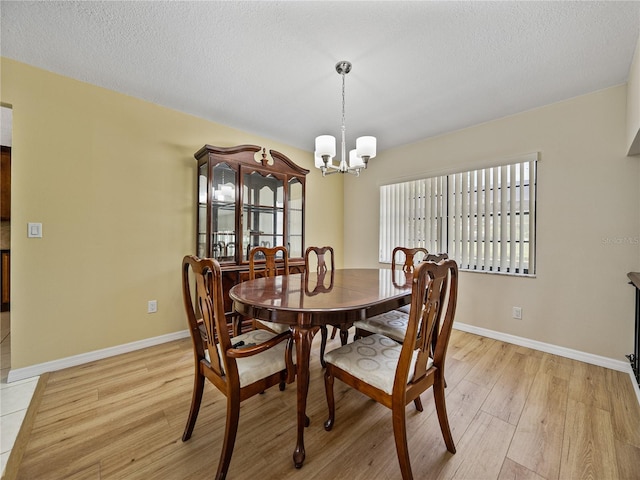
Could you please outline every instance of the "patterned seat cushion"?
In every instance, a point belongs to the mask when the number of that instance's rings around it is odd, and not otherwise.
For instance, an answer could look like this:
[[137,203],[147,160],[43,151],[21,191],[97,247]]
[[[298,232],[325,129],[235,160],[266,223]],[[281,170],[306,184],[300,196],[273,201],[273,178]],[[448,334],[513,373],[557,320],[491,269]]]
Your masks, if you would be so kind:
[[407,315],[410,313],[410,309],[411,305],[409,304],[407,305],[406,305],[397,309],[396,310],[400,312],[406,313]]
[[[240,384],[241,387],[248,385],[260,379],[285,369],[285,353],[287,342],[283,341],[274,347],[264,352],[248,357],[236,359],[238,368]],[[234,345],[242,341],[247,345],[252,343],[257,345],[266,341],[276,336],[274,333],[264,330],[257,329],[240,335],[231,339],[231,344]],[[209,362],[209,352],[205,349],[205,356]]]
[[[402,345],[385,336],[378,334],[373,334],[331,351],[325,354],[325,362],[330,363],[373,386],[389,394],[392,392],[396,371]],[[413,356],[409,371],[412,372],[417,358],[417,350]],[[428,366],[432,363],[430,359]],[[408,377],[411,378],[411,372]]]
[[277,333],[282,333],[287,331],[290,329],[290,325],[278,323],[260,320],[256,321],[264,325],[268,328],[272,330]]
[[354,327],[373,333],[378,333],[403,343],[408,323],[409,314],[398,310],[391,310],[391,311],[380,314],[370,318],[354,322]]

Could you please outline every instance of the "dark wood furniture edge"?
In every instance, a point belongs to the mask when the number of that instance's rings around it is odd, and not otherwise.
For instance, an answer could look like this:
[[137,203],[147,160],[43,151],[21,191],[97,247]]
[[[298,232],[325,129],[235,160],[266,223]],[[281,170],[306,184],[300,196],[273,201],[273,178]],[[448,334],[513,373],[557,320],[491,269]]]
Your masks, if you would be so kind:
[[290,169],[294,171],[300,175],[305,175],[309,173],[309,170],[301,167],[291,161],[288,157],[281,153],[275,150],[270,150],[269,152],[274,160],[278,160],[287,165]]
[[[258,153],[265,150],[264,147],[247,144],[230,147],[219,147],[206,144],[194,154],[194,158],[199,159],[208,154],[227,156],[232,156],[239,153],[248,152]],[[311,171],[296,164],[284,154],[270,148],[269,153],[275,162],[279,162],[286,166],[291,173],[301,176],[305,176]],[[256,164],[260,162],[253,160],[244,160],[235,158],[234,161],[238,161],[239,163],[251,165]]]
[[39,379],[25,416],[6,464],[4,472],[2,476],[2,480],[13,480],[17,478],[22,459],[29,441],[34,422],[42,400],[43,396],[50,375],[48,372],[39,376]]
[[198,159],[206,154],[210,152],[216,154],[229,155],[248,151],[256,153],[262,150],[262,147],[254,145],[247,144],[230,147],[219,147],[206,144],[199,150],[194,155],[195,158]]
[[640,272],[629,272],[627,275],[632,284],[637,288],[640,289]]
[[629,359],[633,373],[638,386],[640,386],[640,272],[629,272],[627,275],[630,281],[629,283],[636,288],[635,295],[635,321],[634,344],[634,352],[625,356]]

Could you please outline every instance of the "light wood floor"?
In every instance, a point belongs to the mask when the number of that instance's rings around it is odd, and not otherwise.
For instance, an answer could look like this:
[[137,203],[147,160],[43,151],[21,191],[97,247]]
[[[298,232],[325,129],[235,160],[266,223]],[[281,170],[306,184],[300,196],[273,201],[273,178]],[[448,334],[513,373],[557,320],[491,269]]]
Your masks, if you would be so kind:
[[[450,346],[446,375],[449,418],[458,454],[448,454],[442,440],[430,391],[423,395],[424,412],[417,413],[411,404],[407,408],[412,465],[415,479],[587,479],[640,479],[640,410],[629,375],[454,330]],[[180,440],[190,402],[192,383],[190,340],[186,339],[49,374],[17,478],[29,480],[132,479],[204,479],[213,477],[219,457],[225,414],[225,400],[210,384],[206,387],[200,415],[192,439],[185,443]],[[295,442],[295,385],[289,385],[284,393],[275,388],[242,404],[239,432],[229,472],[230,479],[400,479],[391,425],[390,411],[337,381],[335,385],[337,409],[334,429],[327,433],[322,426],[327,414],[322,373],[318,357],[319,335],[314,341],[308,411],[311,422],[305,433],[306,461],[301,470],[293,468],[292,455]]]

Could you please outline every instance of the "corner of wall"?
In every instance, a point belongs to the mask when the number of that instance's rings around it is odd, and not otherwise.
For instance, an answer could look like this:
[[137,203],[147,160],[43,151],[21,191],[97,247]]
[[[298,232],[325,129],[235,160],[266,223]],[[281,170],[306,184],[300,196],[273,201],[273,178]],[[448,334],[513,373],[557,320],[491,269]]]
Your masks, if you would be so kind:
[[631,156],[640,154],[640,37],[639,37],[635,52],[630,66],[627,85],[627,144],[628,156]]

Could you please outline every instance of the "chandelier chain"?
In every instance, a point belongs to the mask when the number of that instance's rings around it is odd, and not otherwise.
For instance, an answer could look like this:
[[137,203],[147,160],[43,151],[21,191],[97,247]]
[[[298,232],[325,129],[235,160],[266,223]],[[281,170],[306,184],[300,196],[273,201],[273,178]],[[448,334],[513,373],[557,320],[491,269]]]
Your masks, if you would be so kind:
[[342,79],[342,125],[344,129],[345,123],[345,73],[341,73]]
[[344,70],[341,74],[342,78],[342,116],[341,139],[341,159],[348,164],[348,161],[346,155],[346,137],[345,114],[345,77],[346,73]]

